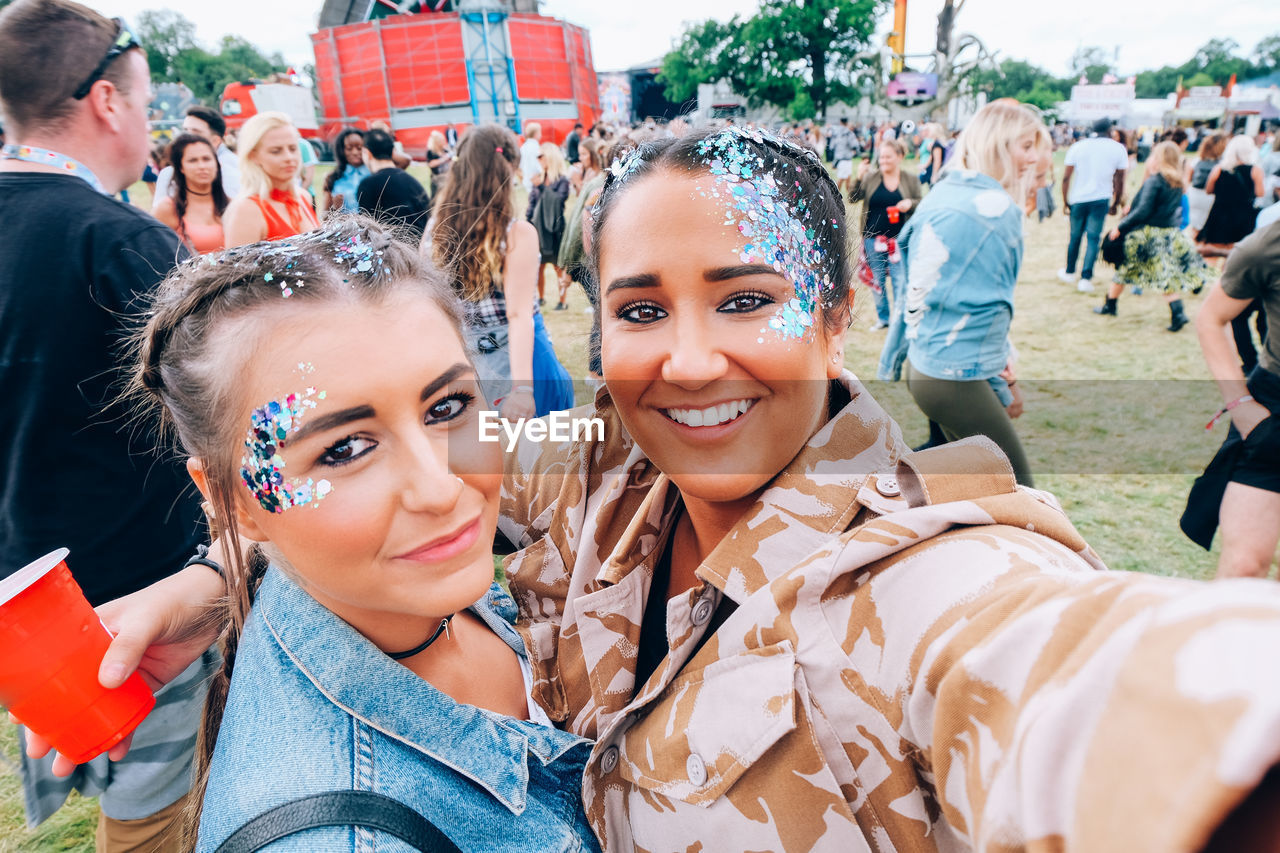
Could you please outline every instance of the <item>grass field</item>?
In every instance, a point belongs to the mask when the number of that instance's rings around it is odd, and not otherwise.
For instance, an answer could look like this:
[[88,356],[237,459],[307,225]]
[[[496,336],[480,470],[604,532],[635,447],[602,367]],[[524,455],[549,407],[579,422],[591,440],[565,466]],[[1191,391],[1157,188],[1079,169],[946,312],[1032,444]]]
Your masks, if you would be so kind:
[[[1111,568],[1198,578],[1211,577],[1218,554],[1207,554],[1184,538],[1176,526],[1190,484],[1223,439],[1225,424],[1208,434],[1202,427],[1220,404],[1190,326],[1176,334],[1167,333],[1168,311],[1159,295],[1123,296],[1118,318],[1095,317],[1090,308],[1100,303],[1109,268],[1099,263],[1096,276],[1100,292],[1087,296],[1057,281],[1067,239],[1067,221],[1061,211],[1043,224],[1028,220],[1023,268],[1018,287],[1012,337],[1020,353],[1019,375],[1028,399],[1017,429],[1031,457],[1038,487],[1054,492],[1085,537]],[[0,765],[0,851],[91,851],[95,808],[92,800],[76,800],[34,833],[23,828],[20,788],[9,765]],[[585,296],[578,289],[570,293],[570,311],[546,311],[546,321],[564,363],[574,377],[586,376],[586,347],[590,321]],[[859,311],[846,352],[846,365],[861,377],[873,379],[884,333],[866,331],[874,316],[867,293],[859,292]],[[922,443],[927,433],[924,419],[902,385],[870,384],[873,394],[901,424],[910,444]],[[8,726],[0,735],[0,753],[12,760],[17,744]],[[150,197],[141,183],[131,192],[134,202],[146,207]],[[1186,297],[1188,313],[1194,315],[1200,297]],[[1137,188],[1139,175],[1131,171],[1129,198]],[[549,303],[554,303],[555,283],[548,281]]]

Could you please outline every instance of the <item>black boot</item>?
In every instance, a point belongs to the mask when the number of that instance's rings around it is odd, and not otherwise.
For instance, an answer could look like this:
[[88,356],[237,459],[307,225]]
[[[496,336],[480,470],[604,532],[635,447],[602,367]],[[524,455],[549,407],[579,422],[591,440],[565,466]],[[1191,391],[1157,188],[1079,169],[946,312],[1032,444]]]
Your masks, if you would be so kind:
[[1117,298],[1107,297],[1103,306],[1093,308],[1095,314],[1102,315],[1117,316]]
[[1184,311],[1183,304],[1179,298],[1169,303],[1171,314],[1171,323],[1166,329],[1171,332],[1176,332],[1186,325],[1189,321]]

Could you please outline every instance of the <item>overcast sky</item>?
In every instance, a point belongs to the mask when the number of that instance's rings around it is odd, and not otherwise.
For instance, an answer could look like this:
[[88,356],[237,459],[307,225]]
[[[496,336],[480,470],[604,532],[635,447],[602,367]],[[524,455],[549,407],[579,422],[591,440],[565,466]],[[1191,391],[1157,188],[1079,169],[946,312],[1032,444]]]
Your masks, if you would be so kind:
[[[1116,65],[1122,74],[1186,61],[1201,44],[1214,37],[1235,39],[1248,54],[1260,38],[1280,32],[1280,3],[1275,0],[1231,0],[1206,5],[1202,0],[1073,0],[1053,4],[1039,0],[969,0],[957,20],[957,31],[975,33],[999,56],[1026,59],[1064,76],[1072,53],[1081,46],[1099,46],[1118,53]],[[597,70],[620,69],[657,59],[670,49],[685,22],[753,13],[758,0],[649,0],[635,3],[622,0],[543,0],[543,12],[589,28]],[[211,46],[227,33],[238,34],[270,52],[279,50],[289,62],[300,66],[313,62],[308,34],[314,30],[321,0],[98,0],[82,0],[107,14],[135,18],[142,9],[167,7],[177,10],[196,23],[198,39]],[[907,53],[931,51],[935,39],[936,17],[943,0],[911,0],[908,7]],[[893,23],[889,12],[880,28],[887,33]]]

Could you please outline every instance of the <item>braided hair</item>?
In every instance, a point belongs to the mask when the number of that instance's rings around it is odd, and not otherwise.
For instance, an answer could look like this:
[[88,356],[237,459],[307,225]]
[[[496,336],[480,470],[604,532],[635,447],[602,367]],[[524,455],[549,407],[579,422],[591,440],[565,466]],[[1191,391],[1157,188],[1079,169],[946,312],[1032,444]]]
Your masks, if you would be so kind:
[[243,560],[235,510],[235,490],[240,488],[237,459],[246,424],[238,414],[247,410],[238,394],[255,338],[283,318],[314,305],[344,301],[377,304],[408,287],[432,302],[461,334],[461,310],[447,277],[423,260],[413,246],[395,239],[392,231],[365,216],[340,216],[329,221],[326,228],[281,241],[256,243],[190,260],[175,269],[152,295],[144,323],[129,337],[130,372],[126,400],[133,403],[136,416],[158,421],[159,434],[202,465],[214,518],[222,529],[230,559],[227,596],[211,608],[202,624],[225,626],[221,642],[223,668],[211,682],[198,740],[193,794],[184,821],[184,836],[193,845],[212,753],[225,705],[240,635],[268,561],[257,547]]

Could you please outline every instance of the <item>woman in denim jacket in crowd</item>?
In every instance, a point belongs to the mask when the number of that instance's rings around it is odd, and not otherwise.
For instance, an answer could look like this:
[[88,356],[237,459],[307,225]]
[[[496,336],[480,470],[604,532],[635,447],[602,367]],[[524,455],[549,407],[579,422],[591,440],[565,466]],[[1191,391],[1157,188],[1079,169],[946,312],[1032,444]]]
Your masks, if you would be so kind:
[[897,305],[880,360],[878,378],[897,381],[905,368],[908,389],[923,412],[952,440],[981,433],[993,439],[1010,458],[1020,484],[1033,484],[1029,464],[1011,420],[1022,412],[1022,400],[1013,370],[1013,351],[1008,334],[1013,311],[1013,291],[1022,259],[1023,243],[1021,199],[1025,198],[1024,181],[1038,160],[1047,137],[1035,113],[1014,101],[1000,100],[982,108],[962,134],[943,177],[919,206],[900,238],[907,285]]
[[[178,435],[189,469],[229,542],[252,541],[248,555],[228,568],[230,602],[212,614],[231,623],[223,644],[224,668],[209,690],[186,835],[198,851],[210,851],[258,814],[297,798],[334,790],[369,791],[393,798],[425,817],[463,850],[597,850],[582,808],[578,787],[591,742],[556,729],[528,695],[533,676],[514,624],[516,605],[493,581],[492,544],[503,468],[497,444],[481,444],[477,427],[483,400],[463,342],[460,305],[445,278],[373,221],[358,217],[283,243],[255,245],[180,267],[160,288],[136,345],[135,394]],[[331,827],[300,832],[269,846],[274,851],[405,849],[373,829]]]

